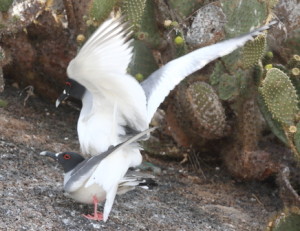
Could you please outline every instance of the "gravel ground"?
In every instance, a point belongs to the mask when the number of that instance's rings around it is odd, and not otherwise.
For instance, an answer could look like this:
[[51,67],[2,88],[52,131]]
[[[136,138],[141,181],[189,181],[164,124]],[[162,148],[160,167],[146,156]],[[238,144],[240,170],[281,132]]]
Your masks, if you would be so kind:
[[93,212],[93,205],[81,205],[64,196],[62,188],[63,170],[53,161],[39,155],[40,151],[46,150],[53,151],[78,151],[79,147],[76,133],[76,123],[79,112],[65,105],[56,110],[53,104],[47,103],[36,97],[30,97],[24,106],[25,95],[20,96],[18,89],[7,87],[4,92],[0,94],[0,99],[7,101],[8,105],[0,109],[0,230],[125,230],[198,230],[207,231],[264,230],[269,218],[275,215],[282,206],[275,183],[271,180],[263,182],[238,182],[231,178],[220,163],[204,164],[202,170],[205,174],[197,174],[191,171],[188,164],[182,165],[175,161],[152,158],[147,155],[146,159],[160,168],[162,173],[155,175],[159,186],[150,191],[139,189],[117,197],[108,221],[106,223],[87,220],[80,214]]

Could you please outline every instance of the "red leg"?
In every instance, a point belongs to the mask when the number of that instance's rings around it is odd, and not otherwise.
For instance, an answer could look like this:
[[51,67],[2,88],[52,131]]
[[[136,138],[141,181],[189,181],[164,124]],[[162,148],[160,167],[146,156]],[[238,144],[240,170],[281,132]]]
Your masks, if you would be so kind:
[[98,201],[96,197],[97,196],[93,196],[94,210],[94,214],[93,216],[89,214],[85,215],[84,214],[82,215],[88,219],[100,221],[103,220],[103,214],[97,211]]

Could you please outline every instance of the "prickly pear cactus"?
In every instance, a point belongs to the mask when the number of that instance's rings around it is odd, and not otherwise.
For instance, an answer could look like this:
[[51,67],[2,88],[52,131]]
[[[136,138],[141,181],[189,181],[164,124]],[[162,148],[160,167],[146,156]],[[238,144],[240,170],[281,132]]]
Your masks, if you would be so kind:
[[141,40],[149,45],[153,48],[160,46],[161,39],[157,25],[155,19],[155,6],[153,1],[147,0],[127,0],[122,2],[121,8],[129,22],[133,27],[134,32],[135,32],[134,36],[137,40]]
[[266,46],[266,35],[261,35],[257,37],[252,41],[247,42],[243,48],[243,64],[244,68],[248,68],[253,66],[259,62],[259,60],[261,60],[265,52]]
[[[217,95],[212,87],[207,83],[197,80],[198,77],[191,77],[196,80],[182,84],[178,88],[175,97],[176,104],[170,104],[167,113],[167,122],[171,132],[175,134],[174,139],[183,146],[188,146],[192,144],[198,146],[209,140],[218,139],[222,137],[226,134],[226,128],[227,124],[226,120],[225,111]],[[181,135],[182,131],[185,135]]]
[[249,32],[249,29],[258,26],[262,24],[268,14],[268,5],[267,1],[251,0],[235,0],[229,1],[225,0],[221,0],[221,6],[227,18],[227,22],[225,28],[225,30],[227,37],[231,37]]
[[287,145],[288,145],[288,140],[286,135],[282,126],[278,121],[273,119],[272,115],[269,111],[261,95],[258,95],[257,100],[259,107],[260,110],[267,123],[274,135],[278,137],[281,141]]
[[291,207],[293,208],[285,208],[279,215],[275,217],[270,221],[269,221],[266,231],[298,231],[300,226],[300,213],[299,208],[295,207]]
[[221,75],[225,72],[225,68],[222,62],[217,62],[214,67],[214,69],[212,73],[209,78],[209,83],[213,86],[218,85],[220,81],[221,77]]
[[[296,78],[291,80],[286,73],[276,68],[271,68],[266,72],[266,76],[264,80],[263,80],[259,89],[260,94],[258,98],[260,109],[273,133],[288,146],[290,147],[295,156],[297,160],[300,160],[300,150],[299,115],[299,93],[298,89],[299,83]],[[289,71],[285,67],[282,68],[287,72]]]
[[94,21],[98,22],[99,23],[105,20],[113,9],[113,8],[118,1],[119,0],[93,0],[90,6],[89,13],[90,18]]
[[207,139],[215,139],[219,138],[223,136],[226,124],[225,116],[225,112],[223,107],[219,100],[218,96],[210,85],[204,82],[197,81],[190,85],[185,92],[185,97],[180,99],[182,101],[181,105],[187,116],[191,116],[190,121],[192,121],[192,127],[199,130],[199,135]]
[[298,97],[295,89],[292,83],[287,75],[278,69],[273,68],[268,71],[265,79],[263,80],[262,85],[259,89],[263,97],[268,109],[271,113],[274,119],[283,124],[289,126],[294,124],[295,119],[295,115],[299,112],[298,103]]
[[142,41],[136,40],[133,43],[134,50],[133,51],[133,57],[131,63],[129,64],[128,71],[132,76],[134,76],[140,81],[147,77],[157,69],[158,67],[154,59],[151,51]]
[[157,47],[161,46],[162,39],[161,38],[158,27],[155,20],[155,6],[153,1],[151,1],[147,0],[146,3],[143,16],[141,22],[141,27],[139,31],[141,36],[136,35],[137,39],[145,39],[145,42],[153,48],[157,48]]
[[10,8],[10,7],[13,1],[14,0],[0,0],[0,11],[3,11],[1,12],[6,11]]
[[122,8],[129,22],[133,25],[133,29],[136,31],[138,31],[141,26],[142,16],[143,18],[145,8],[146,6],[146,1],[148,0],[124,0],[122,4]]
[[247,93],[245,91],[247,87],[247,74],[248,76],[250,72],[238,69],[233,75],[230,75],[226,73],[221,74],[220,79],[218,85],[218,94],[221,100],[232,100],[239,96],[243,93]]
[[178,0],[168,0],[169,4],[181,17],[185,19],[186,18],[192,14],[204,4],[200,1],[194,0],[184,0],[186,1]]
[[299,123],[298,121],[297,126],[295,126],[295,127],[294,138],[293,136],[295,146],[299,154],[300,152],[300,121]]

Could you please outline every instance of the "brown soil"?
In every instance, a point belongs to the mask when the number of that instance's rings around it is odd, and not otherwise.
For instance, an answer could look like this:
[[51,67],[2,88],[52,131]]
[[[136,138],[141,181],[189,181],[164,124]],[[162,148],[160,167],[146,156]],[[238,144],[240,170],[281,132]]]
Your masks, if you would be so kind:
[[63,195],[62,184],[62,169],[55,162],[38,155],[42,150],[57,151],[78,151],[79,147],[76,133],[77,111],[68,106],[63,106],[57,109],[52,104],[41,101],[38,97],[30,97],[24,106],[25,95],[19,96],[19,90],[7,86],[4,92],[0,94],[0,99],[8,101],[8,105],[0,110],[0,230],[93,230],[97,229],[106,230],[198,230],[207,231],[264,230],[270,217],[278,212],[282,205],[278,195],[278,189],[273,180],[262,182],[238,182],[232,179],[220,163],[203,163],[202,170],[204,174],[196,174],[189,169],[189,164],[182,165],[178,162],[147,157],[148,161],[158,166],[163,171],[155,177],[159,185],[151,191],[139,189],[117,197],[108,221],[106,223],[87,220],[80,214],[92,212],[93,206],[79,204]]

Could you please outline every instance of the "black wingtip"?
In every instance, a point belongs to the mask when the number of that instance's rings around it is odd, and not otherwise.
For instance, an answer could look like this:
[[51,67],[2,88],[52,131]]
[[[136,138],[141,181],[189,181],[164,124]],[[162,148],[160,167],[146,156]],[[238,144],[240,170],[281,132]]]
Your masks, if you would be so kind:
[[158,186],[157,182],[151,178],[144,178],[141,183],[138,184],[138,186],[142,188],[151,190],[152,189],[157,186]]

